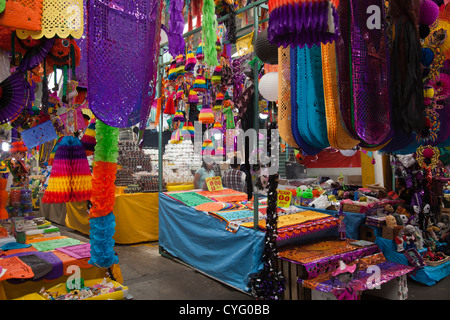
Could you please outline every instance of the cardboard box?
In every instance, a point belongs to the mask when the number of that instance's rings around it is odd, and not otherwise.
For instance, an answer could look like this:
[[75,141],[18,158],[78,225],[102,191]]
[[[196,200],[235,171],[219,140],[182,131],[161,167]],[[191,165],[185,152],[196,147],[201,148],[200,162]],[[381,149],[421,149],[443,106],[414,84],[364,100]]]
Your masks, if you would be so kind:
[[375,242],[376,237],[374,229],[368,226],[364,225],[363,224],[360,228],[360,239],[372,242]]
[[362,176],[358,175],[348,175],[347,178],[347,184],[351,185],[355,185],[360,186],[362,185]]
[[394,238],[394,229],[387,226],[383,226],[382,229],[382,237],[386,239],[393,240]]

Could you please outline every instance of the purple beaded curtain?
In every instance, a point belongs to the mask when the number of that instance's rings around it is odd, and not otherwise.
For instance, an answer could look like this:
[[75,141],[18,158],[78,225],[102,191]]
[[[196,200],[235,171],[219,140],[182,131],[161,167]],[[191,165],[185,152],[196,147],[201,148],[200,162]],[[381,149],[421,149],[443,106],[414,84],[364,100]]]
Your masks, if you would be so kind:
[[[354,115],[353,126],[360,139],[368,145],[379,145],[387,141],[391,134],[391,114],[388,90],[388,73],[389,67],[387,43],[384,21],[384,0],[351,0],[351,52],[352,82],[353,86],[352,95],[352,109]],[[368,26],[367,10],[370,6],[380,8],[380,26],[373,28]]]
[[89,106],[96,117],[109,126],[123,128],[132,126],[140,122],[141,129],[145,128],[150,111],[150,107],[155,96],[157,77],[157,64],[159,53],[161,5],[162,0],[88,0],[88,88]]

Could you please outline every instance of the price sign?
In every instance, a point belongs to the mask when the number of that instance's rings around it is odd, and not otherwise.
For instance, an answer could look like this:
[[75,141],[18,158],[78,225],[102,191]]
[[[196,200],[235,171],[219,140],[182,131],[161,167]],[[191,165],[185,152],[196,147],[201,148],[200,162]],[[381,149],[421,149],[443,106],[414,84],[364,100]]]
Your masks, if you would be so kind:
[[223,190],[223,186],[222,184],[221,177],[220,176],[216,176],[214,177],[210,177],[205,179],[205,183],[207,184],[208,191],[218,191]]
[[291,201],[292,195],[291,191],[287,190],[277,190],[278,195],[277,198],[277,206],[280,207],[288,207],[291,205]]

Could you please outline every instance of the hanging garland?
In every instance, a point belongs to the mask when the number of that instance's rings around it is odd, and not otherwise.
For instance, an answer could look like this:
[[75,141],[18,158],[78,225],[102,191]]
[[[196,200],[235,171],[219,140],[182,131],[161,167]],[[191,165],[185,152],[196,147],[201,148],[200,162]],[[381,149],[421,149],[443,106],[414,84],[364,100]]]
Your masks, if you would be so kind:
[[96,142],[94,154],[94,163],[92,184],[93,190],[91,198],[92,206],[89,213],[90,217],[90,234],[91,256],[89,263],[98,267],[107,268],[118,262],[118,258],[113,249],[115,242],[112,238],[115,232],[115,217],[113,211],[115,200],[115,183],[117,168],[119,129],[109,126],[97,119],[95,128],[96,134]]
[[205,62],[209,66],[214,66],[218,65],[217,53],[216,44],[217,38],[216,31],[218,23],[215,14],[215,5],[214,0],[204,0],[202,11],[203,12],[202,27],[203,33],[202,31],[203,50]]
[[[268,201],[266,223],[266,229],[264,247],[262,258],[263,260],[263,270],[256,274],[252,274],[249,285],[253,296],[260,300],[279,300],[283,297],[285,288],[284,283],[285,281],[281,271],[278,271],[277,265],[278,261],[278,251],[276,243],[277,235],[277,224],[278,220],[277,207],[277,192],[279,175],[277,173],[269,176],[268,187]],[[272,155],[275,147],[270,145],[271,130],[276,128],[276,123],[270,123],[268,131],[268,149]]]

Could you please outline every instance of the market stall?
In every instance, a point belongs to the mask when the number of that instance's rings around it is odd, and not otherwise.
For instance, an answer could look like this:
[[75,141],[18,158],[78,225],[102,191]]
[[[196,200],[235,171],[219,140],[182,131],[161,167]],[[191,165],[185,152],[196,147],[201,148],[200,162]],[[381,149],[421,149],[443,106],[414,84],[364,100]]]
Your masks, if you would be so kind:
[[[158,241],[158,193],[135,193],[129,194],[116,195],[116,198],[113,211],[115,216],[116,226],[113,238],[117,244],[132,244],[153,241]],[[67,204],[67,211],[64,224],[68,227],[87,235],[90,235],[89,216],[86,202],[72,202]]]

